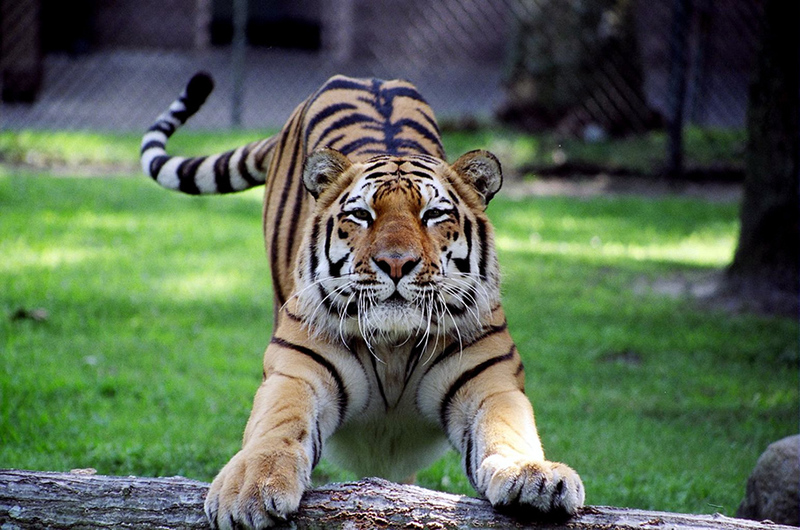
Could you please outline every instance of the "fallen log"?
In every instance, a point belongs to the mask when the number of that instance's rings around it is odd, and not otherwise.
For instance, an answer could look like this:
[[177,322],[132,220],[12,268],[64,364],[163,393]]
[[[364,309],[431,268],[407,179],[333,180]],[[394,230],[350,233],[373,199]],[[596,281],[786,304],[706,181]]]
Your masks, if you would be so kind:
[[[50,528],[55,529],[128,528],[175,529],[207,529],[208,525],[202,508],[208,484],[180,477],[152,478],[105,476],[88,473],[65,473],[0,470],[0,529],[5,530]],[[356,482],[329,485],[309,491],[304,497],[299,511],[284,528],[319,529],[404,528],[408,529],[521,528],[532,523],[507,514],[498,513],[484,500],[432,491],[411,485],[400,485],[379,479],[363,479]],[[605,507],[586,507],[576,516],[565,522],[533,523],[536,528],[582,530],[790,530],[791,527],[735,519],[718,515],[689,515]]]

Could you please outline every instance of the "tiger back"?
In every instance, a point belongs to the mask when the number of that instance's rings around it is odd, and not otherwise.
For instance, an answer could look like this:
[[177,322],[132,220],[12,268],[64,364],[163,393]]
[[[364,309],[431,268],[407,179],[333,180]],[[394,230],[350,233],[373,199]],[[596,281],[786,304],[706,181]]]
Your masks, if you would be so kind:
[[224,153],[196,158],[169,157],[165,141],[203,104],[213,85],[207,75],[199,74],[145,135],[142,142],[142,167],[162,186],[190,193],[227,193],[265,184],[263,228],[271,270],[276,308],[273,335],[264,357],[263,376],[245,432],[242,448],[213,480],[205,507],[212,526],[265,528],[293,514],[310,482],[311,471],[323,455],[363,476],[376,475],[396,480],[408,479],[452,445],[460,452],[465,473],[476,491],[498,507],[514,506],[542,514],[570,516],[583,504],[584,492],[579,476],[567,466],[546,460],[536,430],[531,405],[524,393],[524,370],[507,327],[499,296],[500,277],[490,222],[483,211],[503,182],[498,160],[487,151],[472,151],[448,165],[433,112],[415,88],[407,82],[332,78],[295,110],[279,134]]

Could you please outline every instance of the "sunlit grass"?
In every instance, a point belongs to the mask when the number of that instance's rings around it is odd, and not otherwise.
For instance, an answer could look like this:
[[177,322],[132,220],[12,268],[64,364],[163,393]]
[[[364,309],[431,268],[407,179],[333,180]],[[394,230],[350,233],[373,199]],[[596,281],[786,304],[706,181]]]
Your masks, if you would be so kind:
[[561,241],[544,241],[534,234],[528,241],[503,236],[497,237],[497,246],[501,251],[512,252],[524,252],[533,255],[545,255],[581,258],[596,262],[604,261],[610,263],[621,260],[650,261],[688,265],[721,267],[729,263],[732,256],[732,237],[724,238],[696,236],[671,244],[638,245],[615,242],[606,243],[598,236],[585,243],[572,243]]
[[[261,374],[261,356],[271,329],[271,295],[261,230],[260,189],[232,196],[196,198],[162,190],[144,177],[93,179],[24,174],[0,168],[0,466],[60,470],[89,466],[109,474],[167,475],[180,474],[208,481],[237,449]],[[526,389],[533,402],[547,455],[573,465],[586,481],[589,503],[692,512],[735,512],[747,475],[767,443],[796,431],[798,413],[797,322],[791,319],[729,314],[700,306],[686,297],[664,297],[635,286],[675,276],[711,274],[730,260],[737,233],[737,205],[686,199],[597,198],[589,200],[558,198],[511,200],[500,195],[487,210],[495,225],[503,278],[504,304],[512,334],[526,363]],[[454,453],[418,475],[420,484],[462,493],[471,492]],[[317,480],[352,478],[327,464],[322,465]],[[45,321],[14,318],[20,309],[46,309]]]

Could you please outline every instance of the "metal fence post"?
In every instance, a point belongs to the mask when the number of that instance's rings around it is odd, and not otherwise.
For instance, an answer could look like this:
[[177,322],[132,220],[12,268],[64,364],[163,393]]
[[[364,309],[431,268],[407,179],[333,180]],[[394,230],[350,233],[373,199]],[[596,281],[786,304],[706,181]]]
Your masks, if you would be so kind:
[[231,126],[239,129],[242,125],[242,110],[244,94],[244,74],[246,50],[247,43],[246,34],[248,14],[248,0],[233,0],[233,29],[232,48],[231,69],[232,85],[231,108]]
[[670,55],[669,94],[668,98],[670,114],[668,129],[668,156],[666,172],[668,176],[680,176],[683,172],[683,119],[686,90],[687,46],[691,6],[691,0],[673,0],[673,9],[670,42]]

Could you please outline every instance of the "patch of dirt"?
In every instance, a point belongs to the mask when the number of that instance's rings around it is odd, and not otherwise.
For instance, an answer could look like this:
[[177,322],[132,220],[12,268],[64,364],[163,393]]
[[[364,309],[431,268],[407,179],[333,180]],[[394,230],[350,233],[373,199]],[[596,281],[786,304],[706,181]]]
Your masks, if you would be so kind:
[[769,316],[796,317],[800,309],[800,295],[776,288],[767,282],[751,283],[745,285],[740,282],[731,282],[724,269],[711,272],[682,272],[654,279],[642,277],[636,280],[632,288],[634,293],[642,296],[653,294],[674,299],[686,299],[695,303],[700,307],[712,310],[719,310],[733,314],[752,313]]

